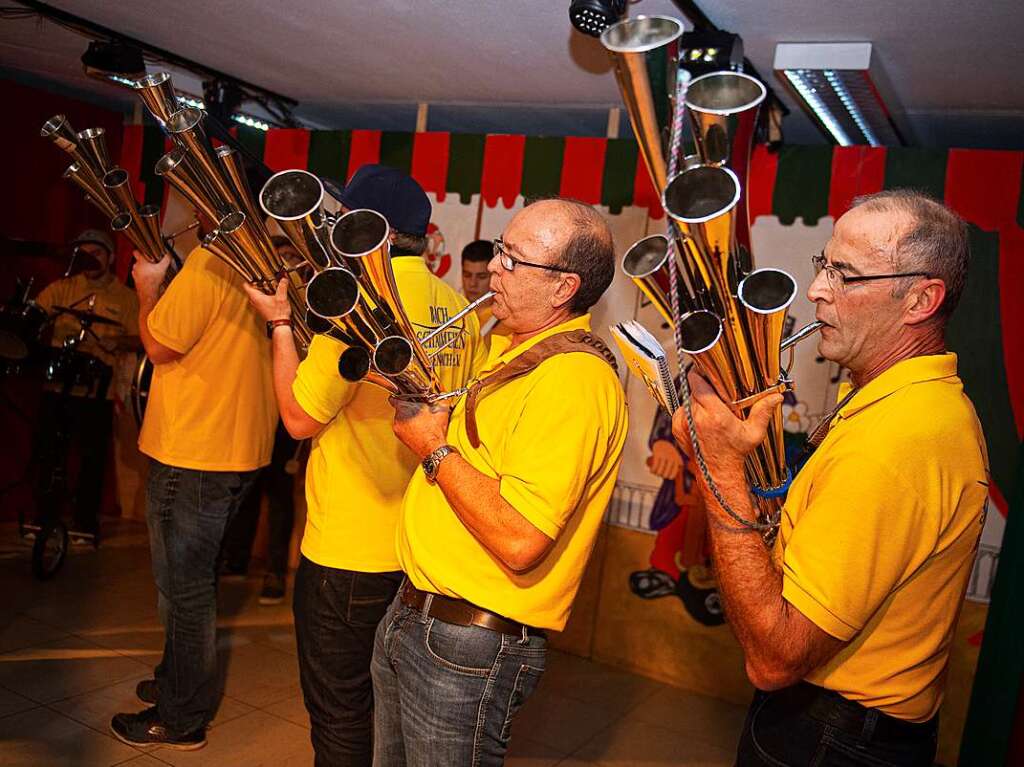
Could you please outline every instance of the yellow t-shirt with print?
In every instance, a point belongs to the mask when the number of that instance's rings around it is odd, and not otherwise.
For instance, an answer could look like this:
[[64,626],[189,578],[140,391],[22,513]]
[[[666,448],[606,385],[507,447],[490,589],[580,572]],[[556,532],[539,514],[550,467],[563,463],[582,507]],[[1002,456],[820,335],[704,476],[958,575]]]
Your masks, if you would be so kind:
[[[134,292],[113,277],[106,282],[89,280],[83,273],[74,276],[58,280],[44,288],[35,301],[50,314],[54,315],[57,306],[91,312],[120,323],[116,325],[97,323],[93,324],[83,340],[77,347],[79,351],[94,355],[108,365],[113,365],[116,358],[116,350],[107,351],[101,344],[110,347],[113,341],[125,335],[138,335],[138,301]],[[66,338],[79,335],[81,326],[79,320],[69,313],[63,313],[56,316],[51,337],[51,347],[61,347]],[[95,301],[89,302],[94,295]]]
[[[315,336],[305,360],[300,364],[292,389],[300,406],[311,417],[328,425],[313,440],[306,476],[307,517],[301,547],[304,557],[322,566],[366,572],[398,571],[399,567],[395,549],[395,529],[403,493],[418,464],[418,458],[393,435],[394,408],[387,402],[388,392],[370,383],[350,383],[339,376],[337,362],[346,345],[326,336]],[[421,336],[466,306],[465,299],[431,273],[421,257],[403,256],[391,261],[401,301],[411,321],[422,329]],[[465,333],[438,355],[436,368],[445,391],[461,389],[484,359],[478,324],[472,313],[465,319]]]
[[139,440],[140,451],[162,463],[183,468],[212,471],[250,471],[269,464],[278,414],[273,390],[271,349],[264,322],[259,318],[242,289],[243,279],[229,266],[205,249],[195,248],[187,258],[181,271],[174,277],[148,317],[148,329],[159,343],[183,355],[176,361],[154,366],[150,395]]
[[941,704],[951,644],[980,535],[988,487],[987,457],[980,423],[958,377],[955,353],[917,357],[899,362],[868,383],[839,411],[825,440],[795,478],[788,493],[774,554],[783,571],[783,597],[826,633],[850,643],[831,660],[805,677],[809,682],[835,691],[847,698],[905,720],[927,721]]
[[[618,474],[627,428],[627,413],[623,389],[614,370],[607,363],[588,353],[568,353],[551,356],[528,374],[482,392],[475,411],[481,446],[473,448],[465,429],[465,397],[456,404],[449,423],[448,440],[476,470],[499,481],[500,496],[554,543],[542,560],[526,573],[512,573],[484,548],[453,511],[439,485],[429,483],[421,471],[415,473],[404,498],[398,534],[399,558],[403,569],[417,588],[458,598],[532,627],[559,630],[564,627]],[[509,350],[510,337],[495,336],[480,378],[553,334],[579,329],[590,330],[589,313],[556,326]]]

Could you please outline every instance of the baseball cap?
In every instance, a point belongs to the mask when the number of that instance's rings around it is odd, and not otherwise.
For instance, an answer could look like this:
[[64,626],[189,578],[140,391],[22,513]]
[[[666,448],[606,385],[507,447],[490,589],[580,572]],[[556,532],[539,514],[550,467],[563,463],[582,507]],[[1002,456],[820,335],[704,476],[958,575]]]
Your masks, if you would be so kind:
[[346,186],[339,199],[347,209],[368,209],[376,211],[386,218],[391,228],[402,233],[421,236],[426,234],[431,214],[431,204],[421,186],[407,174],[397,169],[377,164],[368,164],[360,167]]
[[110,234],[101,230],[93,229],[86,229],[79,234],[71,243],[72,246],[88,243],[100,245],[105,248],[111,256],[115,251],[114,241]]

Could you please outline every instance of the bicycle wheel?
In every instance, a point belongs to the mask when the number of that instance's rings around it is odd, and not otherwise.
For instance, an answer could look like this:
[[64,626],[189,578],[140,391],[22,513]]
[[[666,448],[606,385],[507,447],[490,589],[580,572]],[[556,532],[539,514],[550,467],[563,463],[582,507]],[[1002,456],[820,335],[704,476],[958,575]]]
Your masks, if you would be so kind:
[[68,530],[63,522],[58,519],[46,522],[38,533],[32,550],[32,567],[34,576],[40,580],[47,580],[53,577],[61,567],[65,559],[67,553],[69,542]]

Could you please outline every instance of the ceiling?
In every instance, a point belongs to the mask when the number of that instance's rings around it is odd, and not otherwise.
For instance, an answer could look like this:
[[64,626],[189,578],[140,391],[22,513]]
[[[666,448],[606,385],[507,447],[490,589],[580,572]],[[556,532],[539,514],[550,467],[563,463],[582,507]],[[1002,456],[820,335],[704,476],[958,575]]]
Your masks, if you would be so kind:
[[[522,131],[522,114],[540,123],[553,113],[598,115],[621,101],[600,42],[571,30],[567,0],[516,0],[509,2],[470,0],[306,0],[300,5],[271,0],[162,1],[54,0],[56,7],[300,101],[295,114],[313,127],[372,127],[352,122],[378,120],[376,127],[413,127],[417,101],[432,105],[430,128],[437,128],[434,113],[449,115],[443,129],[472,129],[471,115],[487,109],[512,131]],[[966,3],[961,0],[857,0],[697,0],[701,9],[717,26],[743,35],[747,56],[793,110],[784,124],[786,140],[802,144],[824,140],[770,72],[776,42],[871,41],[885,81],[887,102],[915,145],[1024,149],[1024,2],[1003,0]],[[118,88],[84,77],[79,59],[87,42],[80,36],[44,20],[0,20],[0,74],[99,100],[131,104],[135,99]],[[682,16],[670,0],[639,0],[629,12]],[[590,127],[602,133],[600,116]]]

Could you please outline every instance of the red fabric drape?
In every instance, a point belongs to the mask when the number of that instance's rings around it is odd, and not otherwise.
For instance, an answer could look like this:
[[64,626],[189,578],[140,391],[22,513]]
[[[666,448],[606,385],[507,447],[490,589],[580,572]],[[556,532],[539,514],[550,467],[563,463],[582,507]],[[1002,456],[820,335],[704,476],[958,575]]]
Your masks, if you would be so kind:
[[560,188],[560,195],[596,205],[601,201],[605,155],[607,140],[603,138],[566,137],[565,143]]
[[885,177],[886,149],[863,146],[852,147],[837,147],[833,150],[828,210],[831,217],[836,220],[848,210],[854,198],[858,196],[874,193],[882,190]]
[[754,147],[751,159],[749,174],[749,188],[747,199],[749,219],[751,226],[760,215],[772,215],[772,211],[774,190],[778,167],[778,153],[769,151],[765,145],[759,144]]
[[488,135],[485,141],[483,167],[481,181],[481,193],[485,206],[495,207],[500,198],[506,208],[511,208],[521,190],[525,141],[525,135]]
[[445,199],[449,159],[450,132],[422,132],[415,134],[411,167],[411,175],[422,187],[427,192],[434,192],[439,203]]
[[634,181],[633,206],[649,207],[650,217],[657,220],[665,215],[661,205],[660,195],[655,189],[642,157],[638,156]]
[[375,130],[352,130],[347,178],[351,179],[352,175],[363,165],[380,163],[381,131]]
[[264,163],[275,172],[291,169],[307,169],[310,143],[310,131],[305,129],[272,129],[267,133],[264,150]]

